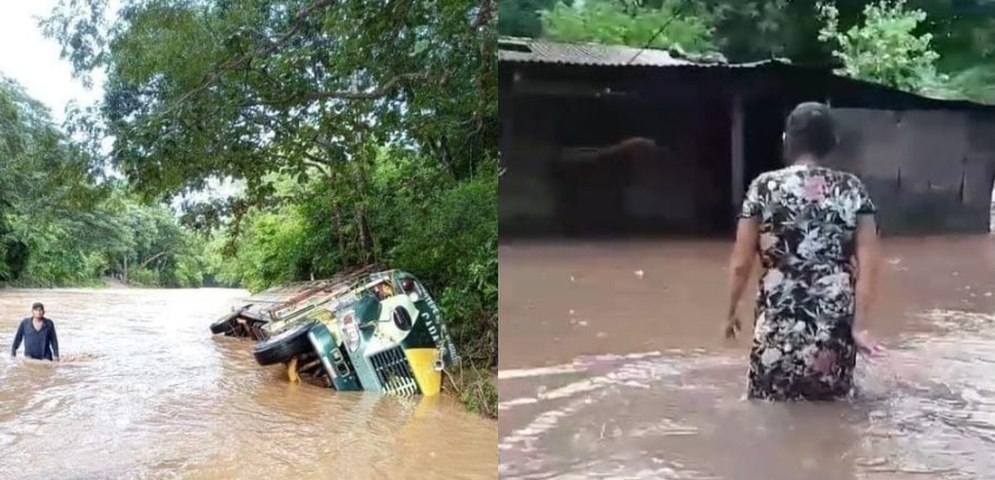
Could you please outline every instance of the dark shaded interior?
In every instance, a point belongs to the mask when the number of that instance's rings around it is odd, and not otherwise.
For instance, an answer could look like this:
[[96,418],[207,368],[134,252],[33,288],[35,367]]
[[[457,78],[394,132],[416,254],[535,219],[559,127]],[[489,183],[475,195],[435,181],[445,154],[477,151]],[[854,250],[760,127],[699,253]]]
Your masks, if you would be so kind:
[[546,181],[554,202],[553,222],[559,233],[570,236],[593,236],[622,234],[705,233],[720,227],[716,221],[729,203],[728,127],[729,107],[719,100],[705,98],[695,102],[663,104],[629,99],[565,99],[549,118],[540,111],[529,111],[528,116],[535,119],[548,118],[558,129],[557,141],[563,150],[548,160]]
[[692,90],[661,95],[642,95],[637,91],[620,89],[614,94],[602,95],[578,93],[558,95],[552,85],[548,91],[503,94],[501,117],[512,140],[504,142],[502,165],[507,169],[500,186],[501,235],[547,235],[584,237],[683,234],[707,235],[727,231],[730,225],[731,190],[730,137],[731,104],[723,91]]
[[745,176],[744,180],[746,184],[752,179],[764,172],[774,170],[784,166],[782,151],[782,139],[783,125],[787,112],[778,104],[767,99],[759,98],[745,102],[744,142],[745,156]]

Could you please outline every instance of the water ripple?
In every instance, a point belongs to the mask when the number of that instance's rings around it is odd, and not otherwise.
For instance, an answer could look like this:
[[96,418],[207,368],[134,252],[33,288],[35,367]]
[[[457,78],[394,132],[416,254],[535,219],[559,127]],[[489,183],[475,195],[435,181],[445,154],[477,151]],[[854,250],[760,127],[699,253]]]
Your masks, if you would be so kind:
[[[346,470],[351,478],[409,478],[412,471],[422,477],[493,478],[496,465],[494,451],[496,424],[467,414],[458,406],[442,398],[405,401],[368,394],[349,394],[307,385],[291,385],[280,367],[263,368],[254,363],[249,340],[212,337],[206,326],[222,311],[237,303],[238,291],[210,290],[13,290],[0,292],[0,311],[19,312],[36,299],[42,299],[59,330],[63,363],[23,362],[0,356],[0,478],[61,479],[95,479],[340,478]],[[0,318],[0,332],[14,332],[18,315]],[[41,454],[52,461],[33,462]]]
[[995,439],[995,378],[982,360],[995,361],[995,332],[992,315],[945,311],[929,313],[930,318],[979,326],[953,331],[943,337],[909,336],[884,360],[872,366],[862,365],[857,374],[862,391],[852,401],[829,404],[767,404],[742,400],[745,381],[743,360],[718,353],[676,356],[669,354],[593,368],[587,374],[574,372],[530,381],[556,384],[539,389],[532,402],[505,403],[505,411],[535,411],[499,440],[501,478],[684,478],[800,478],[820,478],[941,478],[960,479],[995,478],[995,457],[990,454]]

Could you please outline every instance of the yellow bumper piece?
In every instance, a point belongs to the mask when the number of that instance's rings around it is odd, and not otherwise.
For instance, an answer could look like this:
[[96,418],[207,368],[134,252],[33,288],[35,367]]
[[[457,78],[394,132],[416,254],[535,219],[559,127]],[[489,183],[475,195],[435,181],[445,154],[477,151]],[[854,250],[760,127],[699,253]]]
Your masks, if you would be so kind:
[[416,348],[405,350],[405,354],[417,382],[423,395],[428,396],[438,395],[441,389],[442,375],[442,371],[435,371],[435,361],[438,355],[438,349],[434,348]]
[[287,363],[287,371],[290,383],[300,383],[300,378],[298,374],[298,358],[295,356],[291,361]]

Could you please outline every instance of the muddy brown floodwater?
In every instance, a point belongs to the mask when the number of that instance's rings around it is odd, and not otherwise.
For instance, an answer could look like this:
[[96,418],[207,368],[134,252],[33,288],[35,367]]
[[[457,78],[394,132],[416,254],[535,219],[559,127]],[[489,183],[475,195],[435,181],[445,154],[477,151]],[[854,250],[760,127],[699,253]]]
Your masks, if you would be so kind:
[[995,236],[885,239],[881,295],[868,328],[890,348],[889,356],[871,365],[861,361],[857,371],[861,393],[852,401],[830,404],[767,404],[744,401],[748,333],[735,343],[722,340],[719,330],[727,301],[728,242],[674,241],[549,244],[513,243],[500,248],[499,472],[502,478],[723,479],[743,480],[930,479],[995,479],[995,263]]
[[[211,337],[207,325],[247,292],[228,290],[12,290],[0,291],[0,446],[0,479],[286,479],[309,478],[390,479],[495,478],[497,424],[465,412],[460,405],[444,397],[409,399],[337,392],[313,386],[290,384],[280,367],[260,368],[252,357],[250,340]],[[18,320],[27,315],[33,301],[44,301],[48,315],[57,323],[63,363],[12,361],[8,354]]]

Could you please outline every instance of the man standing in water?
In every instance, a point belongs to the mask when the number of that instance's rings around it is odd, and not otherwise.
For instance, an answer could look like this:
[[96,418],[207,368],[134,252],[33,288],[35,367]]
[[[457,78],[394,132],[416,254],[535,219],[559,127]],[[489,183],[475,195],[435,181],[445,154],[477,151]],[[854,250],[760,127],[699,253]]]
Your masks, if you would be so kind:
[[11,352],[12,357],[16,357],[16,353],[23,340],[26,357],[39,360],[59,361],[58,344],[56,329],[53,321],[44,316],[45,311],[43,304],[35,302],[32,306],[32,317],[23,319],[17,330]]

